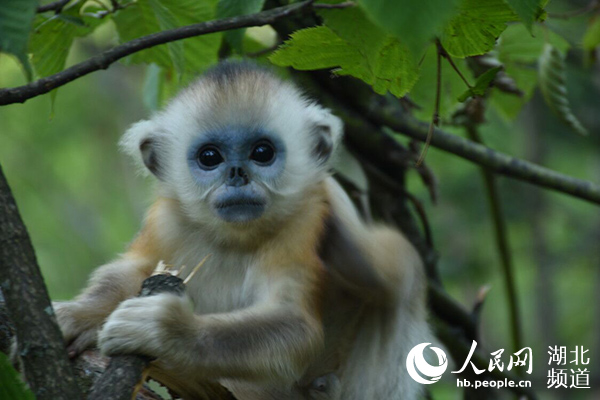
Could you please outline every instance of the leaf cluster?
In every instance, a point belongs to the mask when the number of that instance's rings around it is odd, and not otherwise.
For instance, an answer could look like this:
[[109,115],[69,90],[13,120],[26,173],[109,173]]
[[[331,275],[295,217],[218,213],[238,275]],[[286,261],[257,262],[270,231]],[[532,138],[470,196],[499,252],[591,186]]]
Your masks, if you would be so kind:
[[[417,117],[430,118],[435,104],[439,104],[439,115],[446,121],[468,98],[490,96],[490,106],[507,119],[514,119],[540,82],[548,87],[536,65],[542,58],[544,45],[551,45],[564,57],[571,44],[547,27],[546,0],[431,0],[420,2],[409,0],[322,0],[313,8],[320,24],[295,31],[268,59],[273,64],[304,70],[331,69],[337,74],[355,77],[370,85],[375,92],[400,97],[409,96],[418,106]],[[4,0],[0,14],[0,51],[13,54],[19,59],[29,77],[45,77],[64,70],[70,53],[78,39],[90,35],[103,25],[112,27],[116,40],[121,43],[150,34],[205,21],[255,13],[265,8],[265,0],[72,0],[58,10],[36,13],[37,2],[30,0]],[[266,53],[279,42],[272,29],[260,30],[253,28],[252,32],[242,29],[194,37],[146,49],[127,57],[126,64],[148,64],[145,88],[145,103],[155,109],[180,86],[224,56],[240,56]],[[600,44],[600,18],[593,16],[582,40],[583,48],[589,53]],[[436,53],[441,50],[449,63],[441,70],[440,99],[433,99],[437,85]],[[482,55],[493,58],[496,64],[483,68],[473,68],[470,60]],[[514,92],[488,89],[497,85],[499,80],[507,80],[517,88]],[[569,109],[565,85],[562,86],[561,110]],[[572,114],[567,120],[577,120]]]

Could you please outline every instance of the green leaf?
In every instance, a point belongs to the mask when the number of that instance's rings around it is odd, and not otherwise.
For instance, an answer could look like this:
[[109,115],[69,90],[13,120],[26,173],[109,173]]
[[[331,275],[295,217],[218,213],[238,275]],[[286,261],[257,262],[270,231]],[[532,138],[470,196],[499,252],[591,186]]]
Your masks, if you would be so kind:
[[38,3],[38,0],[3,0],[0,6],[0,52],[10,53],[16,56],[23,66],[27,75],[28,79],[31,79],[31,68],[28,61],[26,52],[28,39]]
[[[206,21],[214,18],[217,0],[207,0],[203,1],[189,0],[170,1],[164,0],[139,0],[134,4],[118,12],[114,18],[119,35],[122,42],[167,29]],[[222,35],[218,33],[185,39],[164,45],[156,46],[137,53],[129,57],[127,61],[134,63],[154,63],[163,68],[169,69],[174,66],[177,71],[182,84],[218,61],[218,50],[220,46]]]
[[[37,15],[34,22],[34,27],[30,36],[29,46],[30,58],[37,77],[45,77],[62,71],[66,65],[66,61],[74,40],[78,37],[83,37],[90,34],[106,20],[79,15],[82,5],[66,8],[59,14],[48,18],[42,15]],[[50,91],[50,97],[53,107],[58,89]]]
[[504,64],[510,64],[515,63],[520,64],[535,63],[543,51],[546,40],[564,54],[570,48],[570,44],[563,38],[559,35],[551,31],[544,32],[542,27],[538,26],[534,26],[532,30],[533,36],[529,34],[525,27],[519,23],[508,27],[502,35],[497,47],[498,53],[498,59]]
[[564,123],[571,127],[575,132],[581,135],[588,135],[587,131],[575,116],[572,111],[567,96],[567,91],[565,75],[565,65],[564,56],[554,47],[550,44],[546,44],[543,52],[539,60],[539,66],[538,68],[540,87],[543,96],[546,103]]
[[440,33],[442,28],[458,10],[457,8],[459,0],[431,0],[419,2],[412,0],[360,0],[360,3],[364,8],[371,19],[381,27],[403,41],[416,56],[420,55],[430,41]]
[[584,49],[588,50],[592,50],[600,44],[600,17],[595,17],[591,24],[589,25],[583,38],[583,45]]
[[410,90],[418,78],[418,68],[409,50],[394,37],[382,31],[369,21],[359,8],[342,10],[330,10],[322,13],[327,26],[306,29],[293,33],[290,39],[268,59],[275,64],[282,66],[291,66],[297,69],[307,70],[339,67],[335,72],[341,75],[351,75],[371,85],[377,93],[383,94],[389,91],[400,98]]
[[570,46],[566,40],[557,34],[551,31],[544,32],[542,27],[534,25],[532,29],[533,37],[522,24],[515,24],[509,26],[503,33],[496,48],[498,59],[504,66],[506,74],[512,78],[523,93],[523,97],[518,97],[498,91],[494,91],[491,96],[491,102],[505,119],[512,120],[517,116],[522,108],[530,99],[538,82],[538,75],[536,70],[537,62],[543,51],[546,40],[562,53],[566,53]]
[[452,56],[461,58],[484,54],[493,48],[499,35],[505,30],[508,22],[518,21],[518,17],[503,0],[461,0],[460,7],[460,13],[454,17],[445,27],[441,37],[441,41],[446,51]]
[[147,109],[152,112],[158,110],[160,103],[162,80],[162,75],[163,71],[157,64],[150,64],[147,68],[142,91],[143,95],[143,102]]
[[29,43],[29,51],[31,54],[31,61],[33,65],[37,76],[44,77],[59,72],[63,70],[72,44],[75,38],[89,35],[98,26],[105,21],[94,18],[79,15],[79,7],[73,7],[68,9],[64,9],[60,15],[50,17],[50,18],[40,15],[36,17]]
[[495,67],[488,70],[479,76],[474,86],[463,93],[459,96],[458,101],[462,102],[466,101],[469,97],[474,96],[483,96],[497,74],[499,72],[502,70],[502,67]]
[[25,386],[16,370],[12,366],[8,356],[0,351],[0,399],[21,400],[35,400],[34,394]]
[[[410,99],[419,106],[411,111],[418,119],[425,120],[431,120],[434,109],[436,92],[437,70],[437,52],[434,44],[427,51],[420,67],[420,77],[410,92]],[[440,102],[439,115],[443,121],[447,121],[460,105],[457,99],[460,94],[465,90],[466,85],[454,70],[446,63],[442,61],[441,80]],[[464,76],[469,76],[469,70],[465,60],[459,59],[455,59],[455,64]]]
[[528,30],[532,30],[533,23],[539,16],[542,12],[542,5],[544,2],[544,0],[505,0],[508,4],[516,13],[524,23]]
[[297,31],[291,35],[291,39],[285,42],[269,59],[272,63],[281,66],[291,66],[300,70],[309,70],[322,69],[346,65],[350,65],[362,61],[362,56],[359,51],[349,45],[338,36],[330,29],[324,26],[309,28]]
[[[255,13],[261,11],[264,5],[265,0],[220,0],[217,7],[217,19],[226,18]],[[241,52],[243,39],[245,33],[245,29],[237,29],[225,33],[225,39],[236,51]]]
[[[178,22],[172,12],[164,6],[160,0],[142,0],[135,3],[131,6],[118,12],[114,19],[117,25],[117,30],[122,41],[128,41],[141,36],[160,31],[174,28],[178,26]],[[130,61],[134,63],[146,63],[154,62],[164,67],[169,67],[173,65],[179,73],[183,73],[185,66],[183,51],[183,43],[180,41],[175,41],[161,46],[157,46],[137,53],[131,56]]]

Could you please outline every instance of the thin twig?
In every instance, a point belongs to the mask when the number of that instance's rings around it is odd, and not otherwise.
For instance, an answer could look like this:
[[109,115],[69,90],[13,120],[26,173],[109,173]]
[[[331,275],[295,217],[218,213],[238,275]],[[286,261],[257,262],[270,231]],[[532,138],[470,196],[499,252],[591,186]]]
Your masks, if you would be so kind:
[[190,273],[185,279],[182,283],[187,284],[210,257],[212,255],[208,254],[210,255],[205,256],[194,268]]
[[356,3],[351,1],[346,1],[348,2],[344,2],[336,4],[331,4],[315,3],[313,6],[314,9],[342,9],[356,6]]
[[452,58],[443,47],[440,41],[436,39],[436,43],[438,50],[438,52],[448,61],[451,66],[463,81],[468,88],[472,90],[473,87],[464,76],[460,70],[456,65],[452,59]]
[[122,44],[99,54],[60,72],[22,86],[4,89],[0,90],[0,105],[16,103],[22,103],[31,98],[51,91],[89,73],[108,68],[113,63],[127,56],[148,48],[182,39],[234,29],[271,24],[278,20],[303,11],[312,7],[313,0],[305,1],[249,15],[205,22],[159,32],[138,38]]
[[[494,227],[496,245],[500,258],[501,265],[504,278],[507,298],[509,306],[510,326],[512,345],[515,352],[522,348],[522,332],[519,306],[512,256],[510,249],[507,230],[500,199],[500,194],[497,187],[496,178],[491,170],[486,167],[482,167],[481,169],[487,194]],[[467,124],[466,129],[470,139],[479,144],[484,145],[475,124]]]
[[548,17],[556,19],[569,19],[574,17],[581,16],[589,12],[593,11],[600,6],[600,1],[596,0],[593,0],[585,6],[579,9],[574,10],[569,12],[561,13],[552,13],[548,12]]
[[53,2],[43,5],[38,6],[37,10],[35,11],[38,13],[42,13],[50,11],[55,11],[56,13],[60,13],[64,7],[64,6],[68,4],[71,0],[60,0]]
[[420,167],[424,160],[430,145],[431,139],[433,134],[434,126],[439,126],[439,115],[441,92],[441,56],[441,44],[437,48],[437,65],[436,88],[436,92],[433,113],[424,147],[415,165],[416,167]]
[[481,311],[482,313],[484,303],[491,288],[488,284],[479,289],[477,294],[476,301],[473,307],[471,314],[474,324],[476,331],[476,336],[475,340],[480,342],[480,329]]

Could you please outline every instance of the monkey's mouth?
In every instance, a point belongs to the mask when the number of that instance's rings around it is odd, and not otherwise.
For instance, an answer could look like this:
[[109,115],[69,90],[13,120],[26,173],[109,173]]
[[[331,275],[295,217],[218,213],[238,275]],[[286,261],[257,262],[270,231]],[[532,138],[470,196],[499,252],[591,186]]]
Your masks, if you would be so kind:
[[245,198],[241,198],[227,199],[215,204],[215,209],[218,216],[227,222],[247,222],[259,218],[265,210],[266,206],[266,202],[255,198]]
[[216,205],[216,209],[222,209],[230,207],[264,207],[264,202],[254,199],[237,199],[231,200],[221,202]]

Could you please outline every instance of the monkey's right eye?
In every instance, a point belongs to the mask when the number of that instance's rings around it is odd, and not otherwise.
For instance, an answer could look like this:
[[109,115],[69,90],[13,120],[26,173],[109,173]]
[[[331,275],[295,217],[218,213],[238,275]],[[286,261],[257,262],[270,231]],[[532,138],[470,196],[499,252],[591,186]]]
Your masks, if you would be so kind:
[[211,146],[212,147],[205,147],[201,149],[198,153],[197,159],[199,164],[204,167],[209,168],[213,168],[223,162],[223,158],[220,153],[216,148]]

